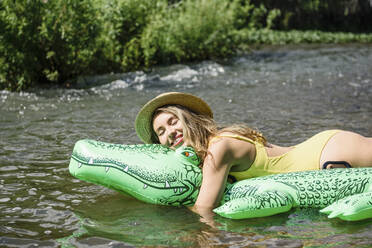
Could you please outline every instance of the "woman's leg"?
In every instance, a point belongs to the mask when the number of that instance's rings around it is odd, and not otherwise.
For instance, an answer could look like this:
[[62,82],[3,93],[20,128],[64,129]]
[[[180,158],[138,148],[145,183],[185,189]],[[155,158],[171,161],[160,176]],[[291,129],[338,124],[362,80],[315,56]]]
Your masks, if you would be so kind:
[[[341,131],[336,134],[328,141],[323,150],[321,155],[320,162],[320,168],[323,169],[323,164],[330,161],[341,162],[345,161],[346,162],[353,167],[372,167],[372,138],[366,137],[352,132],[346,131]],[[334,163],[330,162],[327,166],[327,168],[336,168],[340,167],[343,168],[347,167],[342,164],[338,163]]]

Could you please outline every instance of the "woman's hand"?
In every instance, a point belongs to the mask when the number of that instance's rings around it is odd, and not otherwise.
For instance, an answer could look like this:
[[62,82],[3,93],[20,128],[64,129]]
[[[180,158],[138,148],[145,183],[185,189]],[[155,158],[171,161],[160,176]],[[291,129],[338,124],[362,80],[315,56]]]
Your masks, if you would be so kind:
[[205,207],[200,207],[193,205],[195,206],[189,207],[188,207],[189,209],[200,216],[200,222],[204,223],[212,227],[216,227],[216,223],[213,218],[215,214],[212,210],[213,210],[213,208]]

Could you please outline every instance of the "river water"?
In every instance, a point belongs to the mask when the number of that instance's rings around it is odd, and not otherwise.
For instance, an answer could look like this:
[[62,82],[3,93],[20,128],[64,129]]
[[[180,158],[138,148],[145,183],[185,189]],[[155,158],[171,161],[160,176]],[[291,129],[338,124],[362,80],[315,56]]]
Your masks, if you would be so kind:
[[72,177],[68,171],[69,158],[75,142],[87,138],[114,143],[133,144],[140,142],[135,133],[133,123],[137,112],[146,101],[160,93],[167,91],[184,91],[200,96],[210,104],[218,122],[225,124],[244,122],[263,132],[270,142],[285,145],[293,145],[324,129],[337,128],[350,130],[372,137],[372,45],[352,45],[339,46],[270,47],[221,61],[208,61],[192,64],[181,64],[155,68],[151,71],[99,76],[80,81],[78,89],[40,89],[29,92],[14,93],[0,91],[0,247],[129,247],[135,246],[160,247],[178,246],[189,247],[320,247],[370,247],[372,243],[372,220],[348,223],[340,220],[330,220],[313,209],[297,210],[271,217],[241,220],[232,220],[216,217],[216,227],[212,227],[200,221],[198,216],[183,208],[160,206],[146,204],[106,188],[81,181]]

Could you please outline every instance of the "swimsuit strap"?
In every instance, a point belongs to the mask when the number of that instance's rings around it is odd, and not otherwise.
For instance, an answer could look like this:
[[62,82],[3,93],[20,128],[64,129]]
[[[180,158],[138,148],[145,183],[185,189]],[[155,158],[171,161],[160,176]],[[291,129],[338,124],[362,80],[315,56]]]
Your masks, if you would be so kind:
[[209,146],[215,139],[217,139],[225,137],[234,138],[239,140],[246,141],[253,144],[257,144],[251,139],[243,136],[237,135],[222,134],[217,136],[216,136],[212,138],[209,142]]
[[328,161],[324,163],[322,167],[323,169],[327,169],[328,165],[331,164],[340,164],[345,166],[345,168],[352,168],[352,167],[348,162],[344,161]]

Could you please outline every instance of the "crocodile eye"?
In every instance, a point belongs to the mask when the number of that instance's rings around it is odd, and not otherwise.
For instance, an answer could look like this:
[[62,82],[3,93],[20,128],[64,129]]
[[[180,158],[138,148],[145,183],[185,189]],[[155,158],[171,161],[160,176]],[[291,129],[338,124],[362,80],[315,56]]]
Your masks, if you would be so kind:
[[194,153],[187,151],[185,151],[181,153],[183,154],[183,155],[187,157],[194,156]]
[[184,160],[182,161],[187,161],[187,163],[189,163],[194,166],[198,166],[200,164],[200,160],[198,156],[192,147],[186,147],[182,146],[177,149],[176,150],[176,154],[182,158]]

